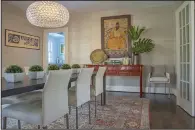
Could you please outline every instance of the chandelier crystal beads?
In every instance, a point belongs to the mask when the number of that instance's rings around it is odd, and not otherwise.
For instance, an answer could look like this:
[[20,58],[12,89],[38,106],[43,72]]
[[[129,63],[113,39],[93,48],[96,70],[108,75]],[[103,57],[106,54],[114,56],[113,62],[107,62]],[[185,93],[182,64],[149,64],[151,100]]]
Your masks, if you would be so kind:
[[50,28],[56,28],[61,27],[65,25],[66,25],[69,20],[69,13],[67,9],[67,8],[60,4],[56,2],[50,1],[36,1],[29,6],[26,11],[26,15],[29,22],[34,25],[39,27]]

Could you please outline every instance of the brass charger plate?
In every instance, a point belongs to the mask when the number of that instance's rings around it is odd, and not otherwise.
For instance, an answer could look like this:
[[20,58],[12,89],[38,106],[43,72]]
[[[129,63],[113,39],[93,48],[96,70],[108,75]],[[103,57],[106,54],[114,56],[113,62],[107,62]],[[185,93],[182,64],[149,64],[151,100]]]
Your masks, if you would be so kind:
[[93,64],[100,64],[104,62],[106,59],[107,61],[107,57],[108,58],[106,54],[103,50],[99,49],[97,49],[93,51],[90,56],[90,59]]

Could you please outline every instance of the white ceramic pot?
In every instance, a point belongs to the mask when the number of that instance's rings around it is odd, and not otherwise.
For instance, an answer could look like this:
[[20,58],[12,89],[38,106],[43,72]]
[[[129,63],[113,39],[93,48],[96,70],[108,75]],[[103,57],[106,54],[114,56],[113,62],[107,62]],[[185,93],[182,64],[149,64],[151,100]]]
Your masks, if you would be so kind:
[[7,82],[19,82],[24,80],[24,77],[25,73],[4,73],[4,77]]
[[72,73],[79,73],[80,72],[80,68],[72,68]]
[[44,77],[45,73],[44,71],[33,72],[29,71],[28,74],[29,78],[32,79],[40,79]]

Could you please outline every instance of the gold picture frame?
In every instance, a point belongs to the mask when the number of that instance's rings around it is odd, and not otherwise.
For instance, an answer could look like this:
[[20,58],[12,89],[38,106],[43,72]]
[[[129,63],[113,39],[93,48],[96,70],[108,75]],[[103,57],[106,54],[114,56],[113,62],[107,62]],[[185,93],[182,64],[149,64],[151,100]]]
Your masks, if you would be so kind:
[[15,31],[7,29],[5,29],[5,46],[13,47],[22,48],[31,49],[40,50],[40,37],[31,35],[29,34],[27,34]]
[[131,15],[118,15],[120,16],[115,16],[101,17],[101,47],[105,52],[108,56],[110,58],[119,58],[124,57],[127,52],[131,58],[131,41],[127,33],[128,30],[131,26]]

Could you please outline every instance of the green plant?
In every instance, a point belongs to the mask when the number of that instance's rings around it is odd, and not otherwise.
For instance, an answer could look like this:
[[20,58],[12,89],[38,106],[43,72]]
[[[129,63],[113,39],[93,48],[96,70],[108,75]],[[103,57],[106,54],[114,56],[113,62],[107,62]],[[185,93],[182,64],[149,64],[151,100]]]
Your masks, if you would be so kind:
[[146,52],[149,52],[153,50],[151,49],[153,49],[155,45],[151,39],[147,39],[145,38],[141,39],[141,37],[139,40],[133,43],[133,45],[132,50],[134,54],[138,54]]
[[140,28],[139,26],[133,26],[128,30],[128,34],[130,38],[132,41],[132,52],[137,55],[141,53],[149,52],[153,50],[151,49],[153,49],[155,45],[151,39],[144,38],[140,38],[141,34],[146,30],[145,27]]
[[73,64],[71,68],[81,68],[79,64]]
[[34,65],[30,67],[29,70],[30,71],[32,72],[43,71],[43,70],[42,66],[38,65]]
[[59,70],[60,69],[57,65],[53,64],[54,65],[49,65],[48,68],[48,70]]
[[61,69],[71,69],[71,66],[68,64],[63,64],[61,67]]
[[23,70],[20,66],[16,65],[10,65],[10,66],[6,68],[5,73],[23,73]]
[[129,30],[128,29],[128,33],[132,41],[134,42],[138,40],[143,32],[145,31],[145,27],[140,28],[139,26],[135,27],[137,26],[131,26]]

